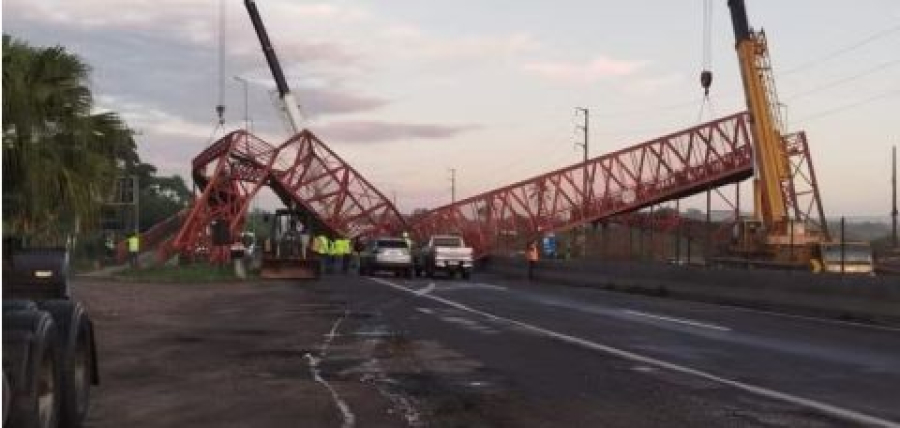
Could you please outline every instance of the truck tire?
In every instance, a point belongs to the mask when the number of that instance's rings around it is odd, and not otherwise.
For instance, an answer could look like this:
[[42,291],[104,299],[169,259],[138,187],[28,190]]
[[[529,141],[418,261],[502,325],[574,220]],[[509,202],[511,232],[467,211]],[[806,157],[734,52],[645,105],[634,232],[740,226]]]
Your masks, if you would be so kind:
[[8,381],[6,374],[6,368],[4,367],[2,371],[2,426],[5,426],[6,422],[8,418],[9,411],[10,397],[10,389]]
[[56,428],[58,423],[60,399],[58,363],[59,355],[56,345],[56,328],[50,315],[44,311],[26,310],[24,311],[11,311],[3,314],[3,328],[4,366],[10,366],[10,371],[4,374],[9,376],[9,405],[7,426],[19,428]]
[[96,378],[94,371],[96,356],[93,351],[92,326],[83,305],[78,302],[63,300],[51,300],[38,303],[40,308],[51,314],[57,327],[56,344],[61,356],[58,368],[60,375],[60,428],[81,428],[89,410],[90,394],[90,386]]

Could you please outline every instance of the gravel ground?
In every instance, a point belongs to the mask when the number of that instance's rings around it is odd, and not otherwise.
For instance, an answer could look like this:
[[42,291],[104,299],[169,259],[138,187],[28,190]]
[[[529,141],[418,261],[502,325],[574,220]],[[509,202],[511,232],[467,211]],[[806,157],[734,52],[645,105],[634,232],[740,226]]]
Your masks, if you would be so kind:
[[[330,300],[327,292],[309,287],[284,283],[164,284],[126,283],[93,279],[74,280],[74,295],[87,305],[96,326],[100,358],[101,386],[94,389],[88,427],[263,427],[342,426],[350,419],[360,426],[403,426],[408,424],[391,407],[395,405],[370,383],[360,382],[358,377],[343,381],[317,380],[315,361],[340,349],[348,360],[360,361],[364,343],[346,343],[339,334],[329,342],[329,331],[351,328],[358,317],[346,311],[343,302]],[[341,411],[341,403],[351,403],[349,415]]]

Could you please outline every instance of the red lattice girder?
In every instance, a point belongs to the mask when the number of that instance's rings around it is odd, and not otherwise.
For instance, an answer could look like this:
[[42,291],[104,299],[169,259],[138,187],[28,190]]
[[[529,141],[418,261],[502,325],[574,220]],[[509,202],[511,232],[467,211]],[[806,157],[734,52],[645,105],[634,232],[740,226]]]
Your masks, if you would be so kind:
[[193,178],[202,192],[193,205],[179,231],[170,244],[162,249],[162,257],[165,258],[173,252],[180,252],[190,256],[207,255],[213,262],[228,259],[227,249],[223,248],[215,248],[212,244],[210,226],[215,221],[222,221],[226,223],[232,236],[237,236],[241,231],[250,202],[267,180],[269,171],[275,159],[276,151],[267,143],[243,131],[235,131],[222,138],[195,157],[193,164]]
[[[708,188],[742,180],[751,176],[753,171],[752,149],[747,114],[739,113],[605,155],[454,203],[431,211],[418,218],[411,227],[418,240],[435,233],[461,233],[480,257],[486,255],[499,235],[533,238],[544,232],[565,230],[579,225],[703,191]],[[585,173],[588,186],[584,189]]]
[[812,231],[822,233],[827,239],[828,231],[814,168],[805,133],[799,132],[784,136],[785,152],[787,156],[790,176],[782,185],[782,192],[789,215],[794,219],[802,223]]
[[232,236],[237,236],[242,230],[250,202],[263,186],[269,186],[285,205],[297,207],[309,214],[308,219],[316,230],[344,236],[366,236],[382,233],[395,233],[406,228],[403,218],[390,202],[354,169],[345,162],[308,130],[304,130],[277,148],[243,131],[233,131],[202,152],[193,160],[193,177],[196,184],[203,190],[188,213],[178,233],[167,246],[162,248],[160,255],[164,260],[176,252],[190,256],[208,256],[211,261],[222,261],[229,257],[227,248],[212,247],[211,226],[215,221],[225,221]]
[[351,166],[342,159],[311,132],[304,130],[280,146],[278,158],[273,168],[273,177],[279,182],[272,186],[283,199],[289,195],[316,215],[332,231],[343,236],[371,236],[384,233],[397,233],[405,229],[406,225],[402,216],[388,199]]

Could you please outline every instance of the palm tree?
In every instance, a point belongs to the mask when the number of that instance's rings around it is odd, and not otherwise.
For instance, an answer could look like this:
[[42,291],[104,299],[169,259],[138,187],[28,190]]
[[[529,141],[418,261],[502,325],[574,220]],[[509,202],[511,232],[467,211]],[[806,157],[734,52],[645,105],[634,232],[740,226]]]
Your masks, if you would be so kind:
[[110,189],[119,168],[126,159],[137,159],[133,134],[116,113],[92,113],[93,99],[88,85],[89,67],[77,56],[67,52],[61,47],[35,48],[4,34],[3,44],[3,220],[6,231],[41,241],[58,241],[66,234],[76,232],[83,226],[92,224],[99,212],[100,202]]

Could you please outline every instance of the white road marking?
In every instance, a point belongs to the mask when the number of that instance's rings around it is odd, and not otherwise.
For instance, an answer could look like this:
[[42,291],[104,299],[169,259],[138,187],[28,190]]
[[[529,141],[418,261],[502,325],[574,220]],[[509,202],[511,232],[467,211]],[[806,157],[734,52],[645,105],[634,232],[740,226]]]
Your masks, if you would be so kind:
[[[716,304],[699,301],[686,301],[682,300],[681,303],[690,303],[690,304],[720,309],[725,308],[742,312],[755,313],[802,320],[813,322],[840,325],[850,327],[896,332],[900,332],[900,327],[888,325],[874,324],[828,318],[809,316],[778,312],[761,309],[757,309],[721,303]],[[637,299],[659,299],[652,297],[648,297],[637,294],[629,294],[618,291],[612,291],[593,287],[592,292],[615,295],[623,297],[631,297]],[[483,283],[479,283],[486,286],[491,287],[491,284]],[[505,288],[501,286],[492,286],[499,288]]]
[[415,291],[389,281],[377,278],[369,278],[375,282],[423,298],[427,298],[457,309],[480,315],[495,321],[501,321],[562,342],[613,355],[629,360],[712,381],[760,396],[816,410],[826,414],[856,423],[893,428],[900,428],[900,423],[822,402],[714,375],[710,373],[654,358],[573,336],[557,332],[527,323],[496,315],[447,299],[432,295],[417,295]]
[[441,289],[448,291],[462,290],[473,289],[486,289],[500,291],[506,291],[509,289],[503,286],[491,284],[476,282],[451,282],[446,284],[442,284]]
[[805,320],[823,323],[833,324],[859,328],[863,328],[896,332],[900,332],[900,327],[896,327],[874,324],[868,324],[857,322],[825,318],[820,318],[808,316],[775,312],[759,309],[755,309],[738,306],[729,306],[727,308],[745,312],[757,313],[789,318]]
[[318,366],[321,361],[327,354],[329,346],[336,335],[338,327],[349,313],[345,311],[343,315],[335,321],[329,333],[325,336],[326,338],[320,347],[319,358],[307,352],[304,356],[308,362],[311,373],[315,381],[324,385],[330,393],[335,404],[341,412],[343,420],[342,428],[351,428],[355,426],[355,416],[352,412],[348,404],[344,401],[333,387],[322,377]]
[[633,310],[623,310],[624,312],[632,315],[650,318],[698,327],[712,329],[722,331],[731,331],[730,328],[712,324],[686,319],[664,316]]
[[430,309],[426,308],[416,308],[416,310],[422,313],[430,315],[434,313],[434,311]]
[[472,330],[487,334],[495,334],[499,333],[498,331],[489,327],[485,326],[480,323],[476,321],[465,318],[454,316],[440,316],[439,318],[443,321],[460,325]]
[[434,290],[435,289],[435,285],[432,281],[432,283],[430,283],[426,286],[416,291],[416,294],[421,295],[427,294]]
[[381,331],[361,331],[353,333],[354,336],[363,337],[391,337],[395,335],[395,334],[391,332]]

